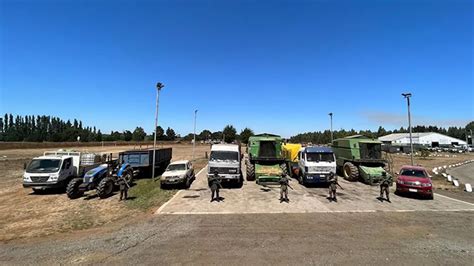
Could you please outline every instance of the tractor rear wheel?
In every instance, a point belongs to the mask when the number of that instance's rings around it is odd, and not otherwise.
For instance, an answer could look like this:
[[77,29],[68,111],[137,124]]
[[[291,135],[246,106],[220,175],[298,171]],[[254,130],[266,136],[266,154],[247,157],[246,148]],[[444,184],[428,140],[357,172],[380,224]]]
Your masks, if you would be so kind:
[[107,178],[102,179],[97,188],[97,195],[102,199],[109,197],[112,193],[114,188],[114,181],[109,177],[105,177]]
[[246,175],[247,181],[254,181],[255,179],[255,165],[248,160],[246,163]]
[[82,196],[83,194],[83,192],[79,190],[79,186],[83,183],[83,179],[81,178],[73,178],[68,184],[66,190],[67,196],[71,199],[76,199]]
[[346,180],[353,181],[357,181],[359,177],[359,171],[357,166],[350,162],[346,162],[343,167],[343,171],[344,177]]

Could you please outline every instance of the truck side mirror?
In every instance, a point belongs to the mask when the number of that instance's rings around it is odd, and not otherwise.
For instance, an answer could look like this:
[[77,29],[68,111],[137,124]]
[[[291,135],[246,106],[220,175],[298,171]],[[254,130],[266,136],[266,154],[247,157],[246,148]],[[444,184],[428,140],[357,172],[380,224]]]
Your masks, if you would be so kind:
[[24,162],[23,167],[24,170],[26,170],[27,164],[28,163]]

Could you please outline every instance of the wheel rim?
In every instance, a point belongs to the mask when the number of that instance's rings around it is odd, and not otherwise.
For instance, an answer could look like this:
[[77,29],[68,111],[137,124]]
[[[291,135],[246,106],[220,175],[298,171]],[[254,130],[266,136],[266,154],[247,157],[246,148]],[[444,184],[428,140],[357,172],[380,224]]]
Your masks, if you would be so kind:
[[344,168],[344,176],[347,177],[345,178],[350,177],[351,171],[350,167],[348,166],[350,165],[345,165]]
[[108,182],[107,185],[106,189],[106,193],[108,196],[111,192],[112,194],[113,189],[113,185],[112,182]]

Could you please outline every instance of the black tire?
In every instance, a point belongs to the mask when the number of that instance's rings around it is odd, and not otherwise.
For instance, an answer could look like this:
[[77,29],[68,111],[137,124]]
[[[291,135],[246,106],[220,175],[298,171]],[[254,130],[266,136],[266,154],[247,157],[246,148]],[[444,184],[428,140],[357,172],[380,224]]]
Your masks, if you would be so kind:
[[428,200],[433,200],[434,198],[434,193],[432,192],[428,197],[427,196]]
[[359,178],[359,170],[357,166],[350,162],[346,162],[343,167],[343,170],[344,178],[349,181],[357,181]]
[[67,186],[66,191],[67,196],[71,199],[75,199],[79,198],[84,194],[82,190],[81,192],[79,189],[79,186],[83,183],[83,179],[81,178],[75,178],[71,179]]
[[242,175],[241,175],[237,183],[237,187],[240,188],[243,186],[243,180],[244,182],[243,177]]
[[40,189],[32,188],[33,193],[36,194],[43,194],[47,191],[44,189]]
[[185,189],[189,189],[191,185],[191,179],[186,178],[186,181],[184,183],[184,187]]
[[164,190],[165,189],[167,188],[165,184],[161,183],[160,184],[160,189]]
[[102,199],[106,198],[112,195],[114,188],[114,181],[109,177],[105,177],[107,178],[102,179],[97,188],[97,195]]
[[255,165],[249,161],[246,162],[246,167],[247,181],[255,181]]

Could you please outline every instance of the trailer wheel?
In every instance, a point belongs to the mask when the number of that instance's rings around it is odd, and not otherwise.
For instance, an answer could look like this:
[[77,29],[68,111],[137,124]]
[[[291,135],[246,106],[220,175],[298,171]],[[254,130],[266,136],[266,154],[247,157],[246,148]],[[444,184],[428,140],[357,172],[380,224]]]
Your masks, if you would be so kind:
[[359,172],[358,168],[354,164],[350,162],[346,162],[343,167],[343,171],[344,177],[346,180],[353,181],[357,181],[359,177]]
[[246,167],[247,181],[254,181],[255,179],[255,165],[248,160],[246,163]]
[[73,178],[68,184],[66,190],[67,196],[71,199],[76,199],[82,196],[83,194],[83,192],[79,190],[79,186],[83,183],[83,179],[81,178]]
[[102,199],[109,197],[112,193],[114,188],[114,181],[109,177],[105,177],[107,178],[102,179],[97,188],[97,195]]

